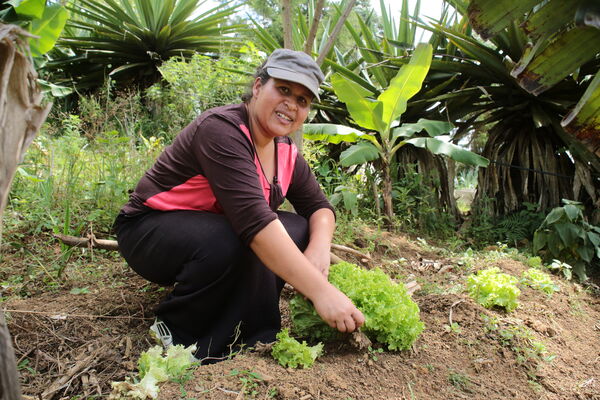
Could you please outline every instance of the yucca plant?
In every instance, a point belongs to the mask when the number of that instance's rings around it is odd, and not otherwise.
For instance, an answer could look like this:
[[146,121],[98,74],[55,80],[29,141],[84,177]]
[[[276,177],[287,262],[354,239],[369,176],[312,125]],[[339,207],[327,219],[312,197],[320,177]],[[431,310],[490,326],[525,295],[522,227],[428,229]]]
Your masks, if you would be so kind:
[[230,6],[230,2],[225,2],[197,16],[192,16],[205,1],[195,0],[72,0],[68,8],[73,16],[67,24],[68,33],[59,40],[59,44],[64,49],[62,53],[55,53],[53,58],[47,65],[48,70],[55,73],[62,72],[80,88],[95,87],[102,84],[105,74],[118,83],[132,83],[146,86],[160,79],[158,65],[174,56],[186,58],[198,53],[216,56],[236,40],[231,34],[243,28],[243,25],[228,25],[227,20],[240,6]]
[[[415,108],[428,107],[430,117],[444,115],[459,126],[455,139],[482,134],[486,136],[483,155],[492,161],[490,167],[480,172],[476,202],[486,197],[494,199],[491,212],[496,215],[503,215],[518,210],[524,202],[537,203],[540,210],[560,204],[561,198],[580,199],[589,203],[599,196],[597,180],[590,175],[592,171],[600,172],[600,160],[561,128],[561,120],[577,103],[588,88],[593,87],[592,77],[600,67],[598,58],[580,64],[579,75],[561,73],[563,77],[539,93],[533,94],[513,75],[518,62],[536,53],[521,24],[527,16],[531,19],[541,8],[530,14],[524,13],[517,2],[498,2],[506,5],[504,10],[495,9],[500,16],[509,13],[512,17],[486,42],[472,32],[466,13],[470,10],[468,1],[449,0],[459,12],[452,24],[433,23],[423,26],[444,39],[432,64],[430,76],[430,86],[443,89],[430,91],[411,104]],[[590,92],[590,99],[598,97]]]
[[[600,53],[600,11],[597,0],[524,0],[517,2],[510,0],[471,0],[468,6],[467,14],[472,25],[483,39],[489,39],[501,32],[515,19],[523,19],[523,14],[527,14],[521,27],[527,38],[528,42],[521,57],[513,67],[510,73],[527,92],[538,96],[574,73],[580,74],[579,68],[596,58]],[[600,80],[600,71],[598,71],[589,91],[570,115],[562,120],[563,127],[586,145],[600,157],[600,88],[598,84]],[[590,130],[595,133],[590,136]]]

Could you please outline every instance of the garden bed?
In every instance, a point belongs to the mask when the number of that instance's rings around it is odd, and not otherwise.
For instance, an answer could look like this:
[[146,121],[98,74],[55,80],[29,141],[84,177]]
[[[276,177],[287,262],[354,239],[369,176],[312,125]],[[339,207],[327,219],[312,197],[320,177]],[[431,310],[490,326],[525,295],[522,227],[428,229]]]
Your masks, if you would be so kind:
[[[198,367],[182,382],[161,385],[159,398],[164,399],[392,399],[600,399],[600,298],[594,290],[554,277],[561,290],[551,296],[523,287],[519,306],[513,313],[486,309],[471,300],[464,290],[467,273],[495,265],[505,272],[518,276],[528,268],[516,252],[495,248],[476,254],[453,254],[405,236],[366,230],[351,245],[372,256],[365,268],[380,266],[399,282],[417,281],[421,288],[412,296],[420,308],[426,328],[410,351],[380,353],[375,349],[359,351],[344,342],[326,345],[324,354],[312,368],[295,370],[281,367],[268,353],[245,351],[217,364]],[[139,354],[153,345],[147,331],[153,319],[153,307],[166,292],[136,276],[115,253],[77,249],[72,255],[60,283],[40,268],[61,257],[60,245],[56,242],[52,251],[35,257],[26,249],[43,245],[32,241],[23,247],[4,245],[0,274],[6,299],[3,303],[19,366],[24,395],[32,399],[90,399],[107,397],[111,390],[110,383],[134,375]],[[528,351],[534,342],[543,344],[545,352]],[[284,325],[290,325],[285,313],[288,296],[283,297]],[[341,257],[360,264],[351,254],[338,253]]]

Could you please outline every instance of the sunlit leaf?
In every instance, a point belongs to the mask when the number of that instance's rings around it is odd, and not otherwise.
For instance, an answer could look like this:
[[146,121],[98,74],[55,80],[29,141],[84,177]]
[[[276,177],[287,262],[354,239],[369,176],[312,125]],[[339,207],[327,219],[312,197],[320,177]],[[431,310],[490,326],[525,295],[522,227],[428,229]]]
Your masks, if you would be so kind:
[[303,131],[305,139],[312,140],[325,141],[329,143],[338,144],[342,142],[356,143],[359,139],[363,139],[371,141],[373,144],[378,145],[377,139],[373,136],[347,126],[332,124],[304,124]]
[[46,6],[40,19],[33,19],[31,26],[31,33],[40,37],[30,39],[30,45],[33,55],[40,56],[46,53],[53,48],[65,25],[68,17],[68,14],[65,8],[59,4],[51,4]]
[[389,127],[392,123],[395,120],[406,111],[407,101],[419,91],[430,67],[432,55],[432,47],[428,44],[419,44],[415,50],[408,64],[404,65],[390,83],[390,85],[377,99],[383,103],[383,113],[382,118],[385,124]]
[[351,116],[357,124],[366,129],[380,132],[386,129],[382,120],[383,105],[378,101],[369,99],[366,97],[372,95],[372,92],[338,74],[334,74],[331,79],[334,90],[340,101],[345,102]]
[[15,8],[15,12],[19,15],[26,16],[39,19],[43,17],[45,6],[46,0],[22,0],[19,5],[12,4]]

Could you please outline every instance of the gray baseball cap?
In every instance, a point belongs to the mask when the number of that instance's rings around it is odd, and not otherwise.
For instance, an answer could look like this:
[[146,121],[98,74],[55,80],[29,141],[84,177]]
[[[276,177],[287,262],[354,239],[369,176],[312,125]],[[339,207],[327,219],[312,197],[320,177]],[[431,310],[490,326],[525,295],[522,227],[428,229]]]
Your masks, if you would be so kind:
[[318,100],[320,100],[319,93],[319,85],[324,81],[324,76],[321,70],[315,61],[307,54],[303,52],[286,49],[276,49],[268,58],[263,67],[271,77],[285,80],[301,84],[311,91]]

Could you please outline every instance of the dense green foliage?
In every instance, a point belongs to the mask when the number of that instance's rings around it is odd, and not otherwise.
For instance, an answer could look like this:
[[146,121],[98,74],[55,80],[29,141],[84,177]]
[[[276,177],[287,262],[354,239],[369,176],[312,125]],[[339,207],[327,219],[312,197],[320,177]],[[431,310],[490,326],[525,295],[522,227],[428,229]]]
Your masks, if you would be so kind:
[[35,139],[16,175],[10,197],[10,209],[20,217],[12,223],[17,223],[21,230],[32,233],[47,231],[76,235],[82,234],[89,229],[93,229],[96,233],[108,231],[121,206],[127,201],[129,189],[134,187],[137,181],[162,148],[162,142],[156,139],[144,140],[136,146],[137,138],[124,135],[115,130],[100,133],[93,141],[82,135],[82,121],[76,115],[70,115],[61,121],[59,126],[62,131],[60,136],[55,137],[47,132]]
[[277,360],[279,364],[285,367],[298,368],[308,368],[312,366],[317,357],[321,355],[323,351],[323,344],[321,343],[310,347],[305,341],[301,343],[295,339],[289,336],[289,332],[288,329],[284,329],[275,336],[277,340],[272,349],[272,356]]
[[[410,297],[402,284],[395,283],[381,269],[365,270],[353,264],[342,262],[332,266],[330,272],[329,279],[331,283],[347,295],[365,316],[365,324],[361,329],[370,339],[386,345],[389,350],[407,350],[418,337],[424,328],[424,324],[420,320],[418,306]],[[323,322],[308,302],[301,295],[297,295],[290,306],[294,332],[300,336],[321,340],[328,340],[336,335],[335,331]]]
[[231,71],[240,70],[251,70],[254,65],[258,64],[259,56],[249,47],[245,47],[246,59],[224,56],[216,60],[196,53],[187,61],[177,57],[172,58],[161,65],[159,69],[163,79],[146,90],[146,99],[151,108],[153,124],[158,131],[152,135],[156,136],[165,136],[170,139],[181,129],[193,120],[202,112],[213,107],[240,102],[240,97],[251,78],[246,75]]
[[563,199],[564,206],[555,208],[549,213],[539,228],[535,233],[533,247],[534,254],[540,253],[546,261],[557,259],[572,266],[574,272],[582,282],[587,278],[587,267],[596,264],[600,261],[600,227],[594,226],[588,223],[583,214],[583,206],[579,203]]
[[521,208],[514,212],[498,216],[494,215],[493,206],[494,200],[481,195],[475,205],[471,208],[472,214],[469,225],[465,230],[468,235],[473,238],[473,242],[479,245],[488,245],[500,242],[518,246],[532,241],[534,233],[543,221],[545,217],[545,212],[537,210],[538,206],[535,204],[526,202],[521,204]]
[[478,271],[476,274],[472,274],[467,277],[467,288],[470,296],[484,307],[489,308],[496,306],[504,308],[508,311],[512,311],[517,308],[518,304],[517,300],[521,290],[517,287],[518,279],[508,274],[504,273],[497,267],[487,269]]

